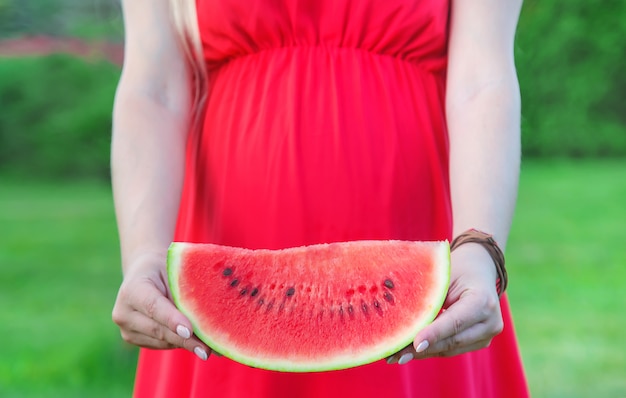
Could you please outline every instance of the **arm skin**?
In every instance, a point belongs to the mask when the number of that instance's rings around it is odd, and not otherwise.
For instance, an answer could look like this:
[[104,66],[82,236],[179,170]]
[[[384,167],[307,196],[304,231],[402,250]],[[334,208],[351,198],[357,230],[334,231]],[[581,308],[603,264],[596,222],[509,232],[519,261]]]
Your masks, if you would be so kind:
[[[514,38],[522,0],[452,0],[452,9],[446,106],[450,143],[450,180],[452,196],[454,225],[454,237],[470,228],[475,228],[492,234],[503,250],[505,246],[516,201],[521,152],[520,145],[520,96],[513,55]],[[467,244],[458,248],[452,255],[451,285],[444,307],[446,311],[416,336],[415,343],[390,358],[389,363],[405,363],[414,358],[420,359],[438,356],[451,356],[487,347],[493,338],[503,330],[503,321],[495,284],[497,276],[494,264],[484,248],[476,244]]]
[[129,343],[155,349],[182,347],[205,359],[210,355],[210,349],[191,334],[192,326],[188,319],[178,311],[169,299],[166,270],[166,251],[173,238],[183,181],[185,148],[190,115],[190,92],[187,68],[170,22],[168,0],[123,0],[123,8],[126,31],[125,62],[115,99],[113,123],[112,174],[115,207],[120,237],[124,278],[111,317],[120,328],[122,337]]

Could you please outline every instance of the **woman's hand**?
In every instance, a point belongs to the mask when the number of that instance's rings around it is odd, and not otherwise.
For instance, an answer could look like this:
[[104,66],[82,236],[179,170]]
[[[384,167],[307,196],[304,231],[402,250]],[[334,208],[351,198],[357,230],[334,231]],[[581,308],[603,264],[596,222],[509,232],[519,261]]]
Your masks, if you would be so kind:
[[206,360],[211,353],[210,349],[193,335],[191,323],[183,314],[179,312],[169,298],[170,296],[164,258],[153,257],[140,259],[128,269],[118,293],[112,315],[113,320],[120,328],[123,339],[130,344],[153,349],[183,348],[195,354],[202,360]]
[[404,364],[413,359],[422,359],[432,357],[448,357],[487,347],[495,336],[503,330],[503,323],[498,296],[496,290],[496,280],[497,274],[493,261],[485,249],[476,244],[466,244],[459,247],[452,254],[451,284],[441,313],[431,324],[418,333],[413,344],[389,358],[388,363]]

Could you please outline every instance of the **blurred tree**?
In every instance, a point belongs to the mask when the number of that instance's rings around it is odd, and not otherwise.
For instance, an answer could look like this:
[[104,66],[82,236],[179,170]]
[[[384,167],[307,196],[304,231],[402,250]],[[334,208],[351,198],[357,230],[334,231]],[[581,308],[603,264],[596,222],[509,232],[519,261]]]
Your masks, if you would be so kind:
[[[523,144],[525,157],[567,156],[572,157],[626,156],[626,0],[604,0],[602,4],[581,0],[554,1],[538,0],[525,0],[519,26],[516,54],[523,100]],[[64,57],[47,57],[21,60],[0,59],[0,173],[11,170],[53,177],[97,176],[106,178],[108,174],[108,157],[112,98],[120,69],[107,64],[92,64]],[[0,37],[43,34],[48,35],[121,40],[123,32],[118,0],[0,0]]]
[[601,4],[584,0],[553,1],[537,0],[526,0],[520,22],[517,44],[517,57],[523,100],[523,137],[525,156],[626,156],[626,0],[605,0]]
[[42,178],[94,178],[109,179],[109,153],[111,129],[111,114],[114,93],[120,71],[118,67],[107,62],[91,63],[65,55],[58,54],[44,57],[31,57],[0,60],[0,174],[13,174],[20,177],[27,176]]
[[28,35],[41,35],[95,37],[120,40],[123,34],[119,0],[0,0],[0,37],[4,37]]

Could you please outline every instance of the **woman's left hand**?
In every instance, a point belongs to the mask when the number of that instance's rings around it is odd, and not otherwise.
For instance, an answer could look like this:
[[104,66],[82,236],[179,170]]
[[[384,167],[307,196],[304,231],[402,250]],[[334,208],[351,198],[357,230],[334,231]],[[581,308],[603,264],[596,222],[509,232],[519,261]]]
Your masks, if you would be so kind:
[[431,357],[448,357],[488,347],[494,337],[503,330],[503,322],[498,295],[496,289],[496,270],[493,261],[485,249],[477,244],[466,244],[457,248],[451,255],[451,277],[450,286],[442,311],[434,321],[418,333],[413,344],[388,358],[387,363],[391,364],[395,363],[404,364],[413,359],[423,359]]

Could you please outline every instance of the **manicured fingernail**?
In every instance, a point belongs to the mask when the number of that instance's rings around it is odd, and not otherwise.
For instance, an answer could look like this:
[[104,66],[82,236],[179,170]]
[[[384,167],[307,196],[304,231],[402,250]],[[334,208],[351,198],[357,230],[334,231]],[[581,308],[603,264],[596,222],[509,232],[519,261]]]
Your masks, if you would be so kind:
[[206,361],[208,358],[206,351],[199,347],[195,347],[197,348],[194,348],[194,352],[201,360]]
[[189,330],[189,329],[182,325],[178,325],[176,329],[177,334],[181,337],[185,339],[186,339],[190,338],[191,334]]
[[426,340],[424,340],[417,345],[416,349],[415,349],[417,353],[420,353],[426,350],[429,346],[429,342]]
[[414,359],[414,357],[412,353],[404,353],[400,358],[398,362],[398,364],[403,365],[409,362]]
[[388,364],[392,364],[394,362],[395,358],[396,357],[392,356],[388,358],[387,357],[386,363]]

